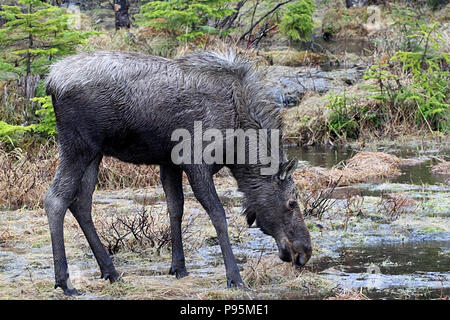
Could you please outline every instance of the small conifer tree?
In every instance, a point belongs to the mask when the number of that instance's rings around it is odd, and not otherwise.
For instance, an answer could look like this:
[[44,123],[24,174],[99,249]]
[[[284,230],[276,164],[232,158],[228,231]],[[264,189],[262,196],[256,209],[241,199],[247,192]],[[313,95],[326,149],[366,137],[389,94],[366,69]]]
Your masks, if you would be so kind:
[[173,0],[169,1],[152,1],[143,5],[137,17],[137,23],[153,27],[157,29],[166,29],[175,37],[180,40],[188,41],[204,34],[214,34],[220,32],[212,26],[208,25],[209,20],[214,19],[220,19],[233,13],[233,9],[226,8],[226,4],[231,0]]
[[41,75],[45,74],[49,65],[55,58],[67,55],[75,52],[76,46],[84,42],[92,33],[90,32],[82,32],[70,27],[71,15],[63,8],[52,6],[41,0],[18,0],[18,6],[14,6],[2,5],[1,17],[7,21],[0,29],[0,72],[9,72],[14,74],[18,77],[27,76],[32,74]]
[[287,4],[282,16],[280,24],[280,29],[282,33],[289,37],[289,39],[302,40],[307,40],[313,29],[313,23],[312,16],[314,12],[315,8],[314,0],[300,0]]
[[[0,29],[0,79],[15,79],[23,85],[23,95],[26,101],[24,118],[17,121],[20,125],[0,121],[0,140],[12,141],[22,133],[32,131],[50,135],[55,134],[54,115],[50,97],[45,97],[42,80],[43,76],[48,72],[48,66],[58,58],[76,52],[76,47],[84,42],[93,32],[83,32],[71,27],[72,16],[66,9],[53,6],[41,0],[18,0],[16,5],[8,5],[2,4],[0,14],[4,22]],[[37,92],[40,98],[33,99]],[[39,109],[35,110],[36,105]]]

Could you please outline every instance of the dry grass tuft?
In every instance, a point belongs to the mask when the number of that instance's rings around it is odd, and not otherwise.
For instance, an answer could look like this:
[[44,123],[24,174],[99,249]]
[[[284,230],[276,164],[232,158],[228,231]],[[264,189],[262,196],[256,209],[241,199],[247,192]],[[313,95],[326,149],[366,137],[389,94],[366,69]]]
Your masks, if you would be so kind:
[[36,155],[32,155],[19,149],[15,149],[11,152],[7,153],[0,150],[0,207],[11,209],[15,209],[25,206],[29,208],[36,208],[42,206],[43,196],[49,186],[57,165],[57,159],[52,152],[47,150],[45,146],[41,146]]
[[432,174],[443,175],[450,175],[450,161],[446,161],[444,160],[439,163],[431,167],[430,171]]
[[330,139],[330,134],[328,124],[330,110],[324,106],[327,104],[325,99],[316,93],[311,92],[307,92],[298,107],[283,110],[283,115],[285,127],[284,132],[286,142],[291,144],[294,143],[302,145],[309,145],[327,143]]
[[[306,168],[302,168],[294,172],[294,180],[300,192],[300,201],[305,216],[313,215],[319,218],[334,205],[334,201],[331,201],[335,188],[339,186],[347,186],[352,184],[370,181],[386,177],[394,176],[400,174],[399,166],[401,159],[395,156],[380,152],[359,152],[339,168],[328,169],[319,167]],[[362,197],[346,195],[347,202],[346,213],[346,219],[344,224],[345,229],[351,217],[355,215],[360,214],[363,201]],[[406,209],[408,201],[399,200],[391,202],[384,201],[382,208],[386,213],[386,217],[395,219]]]
[[347,161],[347,162],[343,169],[331,169],[331,176],[338,177],[342,175],[343,183],[350,184],[352,183],[369,181],[374,178],[379,178],[395,176],[400,174],[399,166],[401,159],[393,155],[381,152],[360,152]]
[[[52,145],[41,145],[37,149],[25,152],[18,148],[10,152],[0,151],[0,208],[13,209],[24,207],[33,208],[31,209],[42,207],[43,203],[43,197],[51,182],[55,174],[58,162],[58,155],[57,148]],[[158,184],[159,178],[159,168],[155,166],[137,165],[122,162],[116,159],[105,157],[102,162],[99,169],[99,188],[104,189],[143,188]]]
[[0,245],[2,245],[11,240],[13,237],[9,230],[5,230],[5,231],[0,232]]
[[294,177],[299,189],[317,190],[321,188],[326,187],[339,180],[338,186],[344,186],[364,182],[371,181],[376,179],[395,176],[400,174],[399,164],[401,163],[401,159],[393,155],[381,152],[359,152],[349,160],[340,168],[324,169],[326,168],[304,168],[294,172]]
[[159,167],[157,166],[137,165],[126,163],[110,157],[105,157],[102,162],[99,168],[99,188],[104,189],[113,189],[136,188],[144,188],[148,186],[153,186],[159,184]]
[[293,176],[294,174],[294,180],[296,183],[299,190],[306,190],[316,192],[320,189],[324,187],[329,185],[330,179],[328,174],[329,170],[324,168],[316,167],[310,168],[302,168],[298,170],[294,171]]
[[263,257],[262,254],[258,257],[249,259],[244,266],[243,275],[243,280],[250,288],[254,288],[266,285],[294,279],[300,276],[301,272],[295,269],[291,264],[283,262],[276,257],[272,256],[268,257]]
[[363,170],[367,171],[371,169],[379,174],[386,176],[389,175],[393,175],[398,173],[398,165],[401,160],[396,156],[381,152],[359,152],[348,161],[345,168],[348,169]]

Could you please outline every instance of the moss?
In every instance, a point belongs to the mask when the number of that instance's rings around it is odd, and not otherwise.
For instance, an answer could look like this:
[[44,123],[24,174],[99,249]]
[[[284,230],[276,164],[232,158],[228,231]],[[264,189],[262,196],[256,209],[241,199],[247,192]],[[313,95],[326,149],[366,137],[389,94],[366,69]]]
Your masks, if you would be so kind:
[[442,228],[437,226],[429,226],[427,227],[422,227],[419,231],[419,233],[441,233],[445,232],[445,229]]
[[310,232],[313,232],[320,231],[320,230],[317,225],[316,223],[309,221],[305,223],[307,224],[306,225]]

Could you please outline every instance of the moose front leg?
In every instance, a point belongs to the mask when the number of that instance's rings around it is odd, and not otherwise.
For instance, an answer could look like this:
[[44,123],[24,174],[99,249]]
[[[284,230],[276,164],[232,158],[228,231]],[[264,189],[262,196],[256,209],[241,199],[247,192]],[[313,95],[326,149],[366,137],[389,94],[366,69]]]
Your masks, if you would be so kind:
[[178,279],[188,275],[185,265],[185,260],[182,241],[182,232],[181,227],[183,212],[184,199],[182,187],[182,170],[173,167],[161,166],[160,169],[161,182],[165,193],[170,218],[170,222],[172,241],[172,261],[169,273],[176,276]]
[[223,256],[226,270],[227,282],[227,287],[236,287],[245,288],[244,284],[241,278],[238,266],[232,250],[228,234],[227,224],[225,212],[216,192],[211,173],[207,167],[197,166],[191,166],[186,171],[187,175],[195,196],[207,212],[215,228]]

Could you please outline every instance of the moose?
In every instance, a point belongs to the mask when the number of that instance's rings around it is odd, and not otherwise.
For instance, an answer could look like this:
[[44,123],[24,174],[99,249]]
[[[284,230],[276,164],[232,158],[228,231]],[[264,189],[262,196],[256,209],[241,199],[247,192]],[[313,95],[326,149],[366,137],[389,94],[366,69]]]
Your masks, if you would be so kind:
[[[244,212],[249,226],[255,223],[262,231],[275,239],[280,259],[300,268],[310,259],[312,252],[310,235],[297,202],[298,192],[292,176],[297,164],[296,160],[289,161],[282,147],[275,151],[279,160],[276,170],[271,174],[262,174],[263,163],[259,160],[251,164],[246,157],[244,161],[179,163],[172,158],[172,150],[178,142],[172,140],[172,133],[180,127],[195,135],[195,122],[201,122],[203,127],[223,131],[227,129],[265,129],[269,132],[279,132],[274,141],[282,142],[282,123],[279,108],[265,88],[259,71],[247,58],[232,51],[221,53],[209,51],[188,54],[179,58],[171,59],[135,53],[99,51],[74,55],[55,63],[51,68],[46,85],[47,94],[51,95],[57,123],[59,151],[59,162],[55,176],[44,198],[44,205],[50,228],[55,274],[55,288],[60,287],[67,296],[80,294],[70,282],[63,235],[63,223],[67,208],[73,214],[87,239],[100,268],[102,278],[114,282],[121,279],[97,233],[91,217],[92,197],[98,177],[98,168],[103,156],[112,156],[129,163],[159,165],[161,182],[166,198],[171,230],[172,260],[169,273],[179,278],[187,276],[181,233],[184,200],[181,176],[185,173],[195,196],[209,216],[216,231],[226,270],[227,286],[245,288],[229,239],[225,212],[214,187],[213,176],[224,166],[229,169],[244,197]],[[268,137],[262,140],[269,149],[273,142]],[[248,153],[253,148],[247,141],[244,147]],[[236,155],[222,155],[236,160]]]

